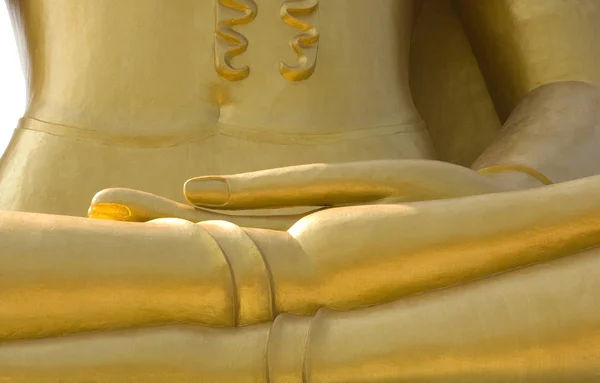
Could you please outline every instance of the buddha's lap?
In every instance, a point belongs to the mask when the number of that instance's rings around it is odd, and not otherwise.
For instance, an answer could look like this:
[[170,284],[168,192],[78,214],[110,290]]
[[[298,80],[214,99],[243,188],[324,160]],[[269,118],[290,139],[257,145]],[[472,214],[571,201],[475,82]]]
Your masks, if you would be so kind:
[[[0,260],[14,275],[0,280],[10,289],[5,289],[4,311],[12,323],[5,326],[6,336],[29,336],[32,328],[37,336],[75,331],[119,328],[154,323],[155,316],[138,316],[132,306],[145,303],[149,292],[152,296],[153,313],[161,313],[160,323],[186,319],[196,323],[227,325],[232,317],[222,304],[227,295],[232,303],[235,295],[229,294],[231,273],[224,260],[252,253],[258,264],[268,264],[268,276],[263,267],[251,274],[271,278],[273,289],[263,297],[274,294],[277,311],[312,315],[320,306],[343,310],[396,300],[421,292],[431,291],[525,266],[571,255],[599,245],[598,231],[600,177],[530,190],[410,204],[347,207],[322,211],[305,218],[286,233],[246,228],[246,240],[240,240],[241,229],[232,230],[231,224],[202,223],[197,226],[187,221],[167,220],[147,225],[11,212],[0,214],[0,241],[8,244]],[[178,307],[193,307],[193,315],[173,316],[181,311],[173,310],[172,299],[162,303],[155,293],[157,286],[163,293],[159,297],[174,297]],[[21,318],[38,309],[40,300],[49,303],[43,317],[31,318],[25,328]],[[118,293],[107,300],[87,286],[101,286]],[[221,295],[213,295],[212,301],[205,296],[206,286],[220,287]],[[62,305],[54,306],[45,296],[48,291],[64,300]],[[48,290],[32,288],[27,279],[33,278]],[[197,297],[179,293],[182,286],[188,292],[196,285]],[[250,319],[252,324],[270,319],[261,315]],[[155,286],[157,279],[176,283]],[[261,253],[244,252],[247,244]],[[197,310],[200,302],[212,310]],[[202,273],[215,283],[205,284]],[[240,264],[232,261],[231,266],[235,271]],[[208,317],[197,317],[203,313],[213,313]],[[65,313],[71,320],[65,326]],[[254,300],[255,308],[264,308]]]

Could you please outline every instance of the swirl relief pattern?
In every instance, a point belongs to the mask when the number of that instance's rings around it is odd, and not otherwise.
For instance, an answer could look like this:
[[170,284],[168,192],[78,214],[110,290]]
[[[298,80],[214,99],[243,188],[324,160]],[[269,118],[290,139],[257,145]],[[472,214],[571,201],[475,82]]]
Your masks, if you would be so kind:
[[[258,11],[257,6],[254,0],[217,0],[217,7],[216,11],[217,25],[215,32],[215,67],[217,72],[222,79],[229,81],[241,81],[248,77],[250,73],[250,68],[246,66],[239,68],[234,67],[232,63],[234,58],[241,55],[247,51],[248,47],[248,39],[242,34],[234,29],[238,26],[248,24],[255,20]],[[239,14],[239,17],[230,17],[220,18],[223,14]]]
[[[312,76],[315,70],[317,63],[318,44],[320,35],[315,22],[319,5],[319,0],[285,0],[282,5],[280,11],[280,16],[283,22],[293,28],[298,30],[300,33],[290,40],[290,46],[298,58],[295,65],[288,65],[282,62],[280,64],[280,72],[283,77],[294,82],[306,80]],[[309,58],[308,52],[312,53]]]

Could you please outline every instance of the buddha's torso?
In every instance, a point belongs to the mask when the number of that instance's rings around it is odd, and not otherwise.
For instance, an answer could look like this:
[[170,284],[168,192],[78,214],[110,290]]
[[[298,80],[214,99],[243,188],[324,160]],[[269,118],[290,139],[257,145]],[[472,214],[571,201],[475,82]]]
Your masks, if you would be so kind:
[[280,72],[280,62],[294,67],[299,61],[288,42],[301,32],[285,24],[280,17],[282,0],[257,1],[257,19],[235,28],[249,40],[248,51],[233,59],[233,68],[250,67],[249,76],[236,82],[221,78],[215,68],[215,57],[221,60],[228,47],[214,40],[217,21],[244,15],[240,12],[230,12],[216,1],[182,0],[175,3],[167,0],[18,0],[12,6],[28,69],[29,101],[25,117],[0,165],[0,209],[82,215],[94,192],[107,187],[134,187],[181,201],[181,184],[189,177],[211,174],[223,174],[313,162],[332,162],[392,158],[428,158],[432,156],[427,134],[413,105],[408,84],[408,60],[413,6],[410,1],[386,0],[321,0],[317,13],[307,16],[320,35],[318,49],[309,49],[308,66],[316,62],[315,72],[305,81],[289,81]]

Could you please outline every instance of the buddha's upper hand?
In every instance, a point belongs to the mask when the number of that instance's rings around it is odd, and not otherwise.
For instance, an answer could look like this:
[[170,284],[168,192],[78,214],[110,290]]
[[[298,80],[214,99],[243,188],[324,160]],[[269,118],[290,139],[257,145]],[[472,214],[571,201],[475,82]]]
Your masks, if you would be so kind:
[[184,194],[190,205],[175,202],[151,194],[129,189],[108,189],[100,192],[94,197],[89,213],[90,217],[124,221],[145,222],[153,219],[171,217],[197,222],[211,220],[226,220],[242,226],[275,229],[287,229],[307,213],[286,214],[281,212],[258,215],[222,214],[204,209],[225,210],[242,210],[275,209],[294,207],[304,207],[316,209],[341,206],[388,203],[398,203],[453,198],[498,192],[503,190],[488,178],[465,167],[432,160],[380,160],[348,163],[301,165],[233,175],[199,177],[188,180],[184,186]]

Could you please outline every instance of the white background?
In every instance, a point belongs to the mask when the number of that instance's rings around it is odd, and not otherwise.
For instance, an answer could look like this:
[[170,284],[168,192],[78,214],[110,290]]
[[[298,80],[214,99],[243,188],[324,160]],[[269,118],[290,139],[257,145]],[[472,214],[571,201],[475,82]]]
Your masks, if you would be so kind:
[[26,97],[25,92],[24,78],[10,20],[5,6],[5,2],[0,0],[0,154],[3,153],[10,139],[19,119],[22,115],[24,111]]

